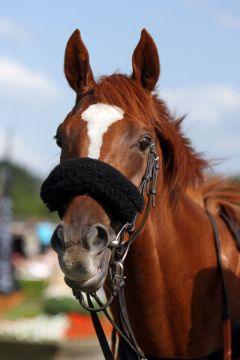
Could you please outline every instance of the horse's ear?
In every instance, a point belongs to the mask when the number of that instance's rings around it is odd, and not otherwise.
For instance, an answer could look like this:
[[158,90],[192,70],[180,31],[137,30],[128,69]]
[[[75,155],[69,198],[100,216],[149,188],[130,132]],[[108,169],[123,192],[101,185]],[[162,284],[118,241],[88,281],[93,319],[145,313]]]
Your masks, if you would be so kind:
[[133,71],[132,78],[137,80],[146,90],[152,91],[154,88],[158,80],[160,72],[160,66],[158,53],[156,45],[154,41],[148,32],[144,28],[141,33],[141,37],[139,42],[133,53],[132,61]]
[[68,41],[65,52],[64,68],[65,74],[69,84],[77,94],[81,94],[89,90],[94,84],[94,80],[92,71],[89,62],[89,55],[87,49],[84,44],[81,38],[80,32],[77,28],[71,36]]

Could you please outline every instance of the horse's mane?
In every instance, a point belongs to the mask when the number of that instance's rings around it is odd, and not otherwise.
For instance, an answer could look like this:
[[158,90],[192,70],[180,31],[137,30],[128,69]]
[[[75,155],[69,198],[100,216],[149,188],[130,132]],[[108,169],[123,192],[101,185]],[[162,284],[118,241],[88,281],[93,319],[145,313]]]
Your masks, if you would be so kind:
[[121,107],[128,115],[133,116],[142,121],[149,122],[153,125],[163,153],[163,171],[166,187],[172,199],[176,199],[178,193],[182,190],[187,190],[187,192],[193,200],[203,207],[216,214],[223,211],[234,220],[236,224],[240,224],[240,186],[236,183],[218,178],[206,178],[204,170],[210,166],[207,160],[206,160],[192,148],[190,140],[184,136],[181,129],[181,125],[184,117],[178,118],[174,118],[169,111],[165,103],[158,96],[156,91],[151,97],[147,92],[133,80],[129,77],[121,74],[115,74],[110,76],[102,77],[98,81],[94,90],[94,95],[99,102],[103,102]]
[[222,211],[230,218],[234,220],[236,224],[240,225],[240,184],[237,182],[232,180],[232,181],[220,178],[221,177],[215,177],[207,180],[199,189],[200,190],[204,206],[206,208],[211,212],[217,214],[221,213]]
[[164,171],[164,179],[168,190],[172,197],[181,190],[183,190],[189,185],[195,185],[203,181],[203,177],[204,169],[209,166],[208,162],[199,154],[194,151],[189,140],[181,133],[181,124],[184,118],[175,119],[170,113],[167,107],[163,101],[159,99],[156,92],[151,97],[138,83],[127,76],[120,74],[115,74],[110,76],[100,78],[94,90],[94,94],[99,102],[103,102],[121,107],[126,113],[139,119],[146,122],[151,122],[154,128],[161,146],[163,154]]

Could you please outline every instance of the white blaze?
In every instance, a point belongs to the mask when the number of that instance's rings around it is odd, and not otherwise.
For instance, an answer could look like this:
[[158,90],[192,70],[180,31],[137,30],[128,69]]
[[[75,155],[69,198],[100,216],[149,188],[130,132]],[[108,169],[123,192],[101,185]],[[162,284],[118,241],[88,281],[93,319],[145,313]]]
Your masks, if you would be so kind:
[[123,119],[124,111],[119,107],[102,103],[96,103],[98,104],[93,104],[88,107],[81,115],[82,119],[87,122],[87,126],[88,134],[90,142],[88,153],[88,157],[98,159],[100,156],[100,152],[103,140],[104,135],[112,124],[118,121]]

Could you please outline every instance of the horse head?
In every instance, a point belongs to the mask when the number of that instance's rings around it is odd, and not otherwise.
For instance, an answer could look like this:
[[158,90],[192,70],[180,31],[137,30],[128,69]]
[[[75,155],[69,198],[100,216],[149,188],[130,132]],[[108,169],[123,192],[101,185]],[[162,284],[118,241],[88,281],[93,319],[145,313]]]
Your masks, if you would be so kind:
[[[111,253],[109,246],[114,240],[124,224],[133,222],[138,212],[136,223],[140,222],[143,215],[143,192],[140,193],[148,166],[149,158],[153,145],[163,169],[157,184],[163,189],[164,175],[170,188],[177,182],[179,188],[183,182],[189,182],[194,166],[190,164],[191,171],[186,171],[185,177],[176,171],[186,163],[185,157],[191,160],[183,138],[178,138],[178,125],[168,120],[170,116],[164,103],[153,93],[160,74],[160,67],[157,49],[153,40],[146,30],[142,31],[140,40],[132,54],[132,76],[118,74],[102,77],[95,82],[89,62],[89,55],[78,30],[71,35],[66,47],[64,67],[66,78],[76,94],[76,103],[63,122],[59,125],[55,136],[57,144],[61,149],[60,163],[42,186],[42,198],[51,210],[58,210],[63,222],[55,231],[52,242],[54,249],[58,252],[60,265],[65,275],[66,282],[71,286],[89,292],[98,289],[104,282],[107,275]],[[175,149],[176,142],[180,143],[179,148]],[[193,177],[199,176],[194,173]]]
[[[150,146],[154,143],[156,137],[152,123],[154,116],[154,105],[151,93],[157,82],[160,70],[158,54],[155,43],[146,30],[142,31],[141,38],[133,54],[132,60],[133,66],[132,76],[116,75],[101,78],[95,82],[89,62],[89,54],[77,29],[69,39],[66,47],[64,68],[66,77],[70,85],[76,93],[76,104],[58,128],[55,136],[57,144],[61,149],[60,166],[43,186],[42,195],[47,204],[49,200],[49,193],[55,194],[55,206],[54,210],[58,210],[62,218],[62,224],[57,228],[53,237],[53,246],[58,253],[61,268],[65,274],[67,283],[72,286],[88,291],[94,291],[102,285],[106,277],[111,254],[109,245],[115,238],[124,223],[132,221],[136,213],[141,211],[143,207],[142,197],[138,189],[145,174]],[[77,182],[85,182],[85,187],[81,193],[72,193],[72,178]],[[64,177],[66,185],[56,192],[54,184],[58,186]],[[71,194],[65,196],[64,189],[69,185]],[[114,212],[121,202],[121,209]],[[66,169],[70,170],[66,178]],[[81,169],[77,170],[80,164]]]

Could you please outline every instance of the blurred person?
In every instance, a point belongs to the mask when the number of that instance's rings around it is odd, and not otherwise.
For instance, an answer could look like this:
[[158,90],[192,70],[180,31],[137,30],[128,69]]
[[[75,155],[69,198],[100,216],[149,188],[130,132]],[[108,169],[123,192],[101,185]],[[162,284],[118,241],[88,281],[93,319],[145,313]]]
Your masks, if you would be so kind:
[[39,242],[42,255],[43,254],[50,248],[51,243],[51,239],[54,229],[54,225],[47,221],[43,222],[39,222],[36,226],[36,232]]
[[5,294],[13,293],[16,289],[16,284],[14,276],[13,266],[11,261],[12,251],[13,237],[11,232],[12,212],[11,182],[11,175],[9,167],[4,166],[1,172],[1,179],[0,204],[0,293]]
[[32,217],[30,218],[29,218],[25,225],[24,238],[24,252],[26,256],[30,258],[38,254],[42,251],[38,234],[37,233],[37,222],[36,218]]

